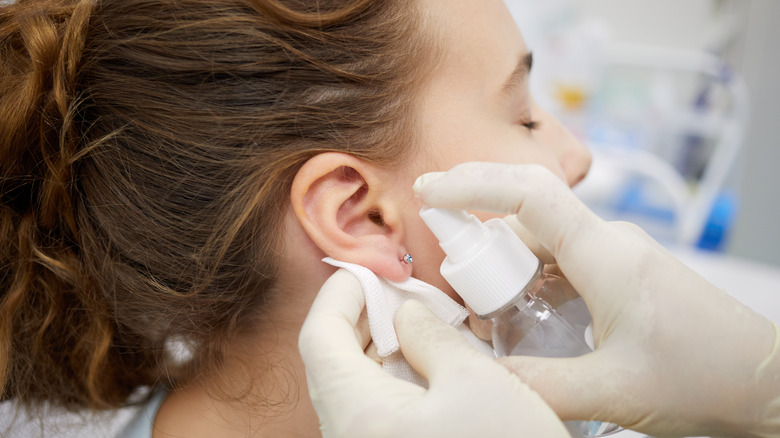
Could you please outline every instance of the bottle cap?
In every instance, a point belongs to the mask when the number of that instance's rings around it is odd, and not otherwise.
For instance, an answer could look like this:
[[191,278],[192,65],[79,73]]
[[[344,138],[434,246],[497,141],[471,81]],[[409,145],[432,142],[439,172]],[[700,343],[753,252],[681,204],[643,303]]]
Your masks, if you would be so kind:
[[439,241],[442,248],[447,256],[441,266],[442,275],[478,316],[488,317],[512,302],[534,278],[541,262],[501,219],[492,219],[483,224],[474,216],[462,211],[458,211],[424,207],[420,212],[420,216]]

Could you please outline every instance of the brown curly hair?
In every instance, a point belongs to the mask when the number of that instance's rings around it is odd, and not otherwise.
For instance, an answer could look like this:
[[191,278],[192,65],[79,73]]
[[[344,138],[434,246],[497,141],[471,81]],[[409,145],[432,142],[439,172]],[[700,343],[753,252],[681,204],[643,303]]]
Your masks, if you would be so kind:
[[[186,382],[193,370],[219,366],[227,340],[250,327],[263,307],[272,301],[282,214],[286,212],[292,179],[301,164],[322,151],[340,150],[384,166],[396,166],[413,153],[413,85],[419,82],[429,51],[422,31],[421,14],[411,0],[23,0],[0,7],[0,386],[3,400],[15,398],[25,407],[47,401],[70,409],[121,406],[138,386]],[[171,358],[166,344],[181,338],[193,346],[192,359],[182,364]]]

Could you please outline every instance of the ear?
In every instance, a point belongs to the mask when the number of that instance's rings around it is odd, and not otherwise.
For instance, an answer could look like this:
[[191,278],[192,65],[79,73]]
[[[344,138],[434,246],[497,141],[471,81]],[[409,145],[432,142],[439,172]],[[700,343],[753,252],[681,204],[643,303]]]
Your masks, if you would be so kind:
[[404,236],[399,203],[394,200],[392,179],[389,173],[348,154],[333,152],[326,152],[315,156],[304,163],[294,178],[291,191],[291,199],[294,213],[311,240],[326,254],[335,259],[364,266],[380,276],[392,281],[403,281],[411,276],[412,266],[402,261],[406,250],[403,244]]

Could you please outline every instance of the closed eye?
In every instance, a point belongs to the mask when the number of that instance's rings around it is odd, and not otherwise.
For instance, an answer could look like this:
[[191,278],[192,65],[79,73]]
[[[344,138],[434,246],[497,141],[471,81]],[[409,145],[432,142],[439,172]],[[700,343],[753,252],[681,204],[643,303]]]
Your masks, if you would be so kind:
[[531,131],[536,130],[538,129],[540,125],[540,121],[533,121],[533,120],[528,122],[522,123],[522,126]]

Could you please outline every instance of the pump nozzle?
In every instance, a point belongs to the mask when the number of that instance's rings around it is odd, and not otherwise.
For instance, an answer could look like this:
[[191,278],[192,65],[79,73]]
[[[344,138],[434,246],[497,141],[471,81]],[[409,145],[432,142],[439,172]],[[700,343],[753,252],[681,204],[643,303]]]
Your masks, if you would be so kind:
[[439,241],[441,247],[447,256],[441,266],[441,274],[479,316],[490,315],[511,301],[533,279],[540,267],[540,262],[532,253],[501,219],[493,219],[484,224],[475,217],[466,212],[424,207],[420,212],[420,216]]
[[420,212],[420,216],[439,241],[442,248],[450,259],[459,260],[467,254],[471,248],[479,247],[479,242],[488,237],[489,231],[486,226],[475,217],[463,211],[450,210],[435,208],[423,207]]

